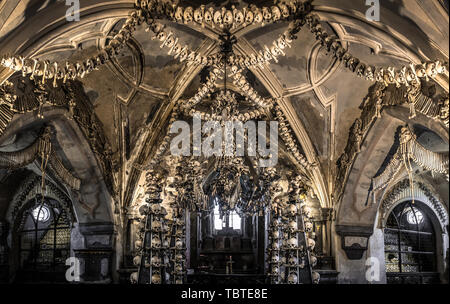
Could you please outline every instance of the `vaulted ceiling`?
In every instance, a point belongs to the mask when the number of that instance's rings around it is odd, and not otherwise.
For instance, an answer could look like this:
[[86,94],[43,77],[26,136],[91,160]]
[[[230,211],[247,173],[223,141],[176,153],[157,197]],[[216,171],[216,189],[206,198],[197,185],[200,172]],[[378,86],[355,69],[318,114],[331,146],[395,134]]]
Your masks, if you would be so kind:
[[[112,151],[117,166],[114,174],[118,184],[119,199],[125,205],[130,201],[141,180],[141,173],[132,164],[145,164],[155,150],[166,127],[171,109],[179,100],[191,98],[204,80],[205,72],[200,65],[181,63],[172,56],[140,25],[121,53],[111,61],[81,79],[85,97],[91,103]],[[278,62],[272,62],[264,68],[250,68],[246,76],[261,96],[278,98],[305,155],[309,162],[319,164],[313,177],[316,192],[323,206],[331,206],[336,161],[345,149],[350,127],[361,114],[360,106],[374,83],[358,77],[347,69],[342,62],[331,57],[305,26]],[[368,8],[363,0],[314,0],[313,4],[315,13],[320,17],[322,26],[329,32],[337,36],[344,47],[361,60],[375,66],[397,67],[434,60],[448,61],[448,11],[440,1],[381,1],[380,22],[366,21],[365,12]],[[107,1],[81,0],[81,21],[69,22],[64,19],[66,8],[64,1],[7,0],[0,3],[0,54],[15,54],[57,62],[82,60],[96,54],[119,29],[133,7],[134,1],[118,0]],[[220,43],[218,29],[163,21],[186,45],[204,56],[218,52]],[[287,21],[263,26],[250,26],[232,32],[238,39],[234,50],[245,55],[271,44],[287,28]],[[182,1],[184,6],[214,3],[218,7],[234,4],[242,6],[254,3],[271,5],[273,1]],[[438,92],[448,92],[448,73],[435,78]],[[14,132],[6,128],[4,136],[0,136],[0,146],[5,146]],[[10,70],[0,68],[0,83],[11,75]],[[13,120],[20,120],[20,115],[16,115]],[[231,81],[226,86],[233,88]]]

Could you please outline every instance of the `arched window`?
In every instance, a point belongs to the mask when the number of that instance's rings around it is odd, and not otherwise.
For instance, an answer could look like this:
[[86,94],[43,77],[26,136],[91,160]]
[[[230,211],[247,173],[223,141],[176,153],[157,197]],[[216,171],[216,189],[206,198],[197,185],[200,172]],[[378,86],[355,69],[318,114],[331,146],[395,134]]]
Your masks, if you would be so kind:
[[67,268],[65,264],[66,260],[70,255],[70,220],[64,209],[58,202],[54,200],[37,196],[34,200],[28,203],[21,215],[21,220],[17,232],[17,237],[19,261],[19,270],[16,277],[16,281],[24,281],[28,282],[37,281],[64,281],[64,275]]
[[387,280],[388,283],[432,283],[439,282],[439,276],[436,270],[436,240],[434,228],[426,209],[428,207],[419,202],[412,203],[411,201],[407,201],[396,206],[388,217],[384,233],[385,245],[385,256]]

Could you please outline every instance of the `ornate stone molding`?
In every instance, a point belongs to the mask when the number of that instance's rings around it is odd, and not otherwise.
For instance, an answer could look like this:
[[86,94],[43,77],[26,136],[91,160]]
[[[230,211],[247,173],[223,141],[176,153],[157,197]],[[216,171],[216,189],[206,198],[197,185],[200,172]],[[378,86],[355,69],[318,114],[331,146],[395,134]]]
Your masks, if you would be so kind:
[[444,206],[432,191],[428,188],[426,184],[420,181],[414,181],[414,185],[418,186],[411,189],[409,179],[404,179],[392,187],[384,196],[380,205],[381,215],[380,219],[383,226],[391,210],[399,203],[408,199],[412,199],[413,198],[424,203],[433,210],[440,222],[442,228],[445,231],[444,227],[449,224],[448,212]]
[[[25,203],[33,199],[38,194],[40,194],[40,188],[42,180],[41,176],[38,176],[32,173],[21,185],[13,199],[9,208],[6,216],[7,220],[11,223],[16,223],[17,216],[21,210]],[[61,190],[53,183],[46,179],[45,181],[46,191],[44,196],[57,200],[61,205],[64,209],[67,215],[72,217],[73,220],[74,216],[72,203],[68,195]]]

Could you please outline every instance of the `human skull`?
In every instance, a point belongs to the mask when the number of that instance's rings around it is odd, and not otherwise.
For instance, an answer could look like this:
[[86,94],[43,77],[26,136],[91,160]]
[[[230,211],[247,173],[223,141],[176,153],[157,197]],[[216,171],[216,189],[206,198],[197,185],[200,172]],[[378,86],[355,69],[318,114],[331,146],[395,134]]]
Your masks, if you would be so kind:
[[183,19],[184,17],[184,22],[187,23],[191,22],[192,21],[194,16],[194,12],[192,7],[188,7],[184,10]]
[[175,16],[176,21],[178,22],[182,22],[183,20],[183,14],[184,16],[183,8],[179,6],[176,11],[174,16]]
[[160,204],[152,204],[150,208],[152,213],[155,214],[161,214],[161,208],[162,208]]
[[294,237],[293,237],[289,239],[287,243],[288,247],[291,249],[293,249],[297,247],[298,245],[298,239]]
[[297,257],[293,256],[288,259],[288,264],[292,266],[298,265],[297,264],[298,260]]
[[223,23],[228,26],[232,25],[233,23],[233,13],[231,11],[227,10],[224,15],[223,18]]
[[272,6],[271,8],[272,20],[274,21],[278,21],[281,17],[281,12],[278,6]]
[[157,221],[152,221],[151,225],[151,229],[156,232],[160,232],[161,230],[161,222]]
[[211,11],[205,11],[204,16],[204,20],[205,22],[210,24],[212,23],[213,17]]
[[318,284],[320,280],[320,274],[317,272],[312,272],[312,276],[313,282],[314,284]]
[[248,24],[252,24],[254,20],[254,15],[252,11],[247,11],[246,15],[245,16],[245,22]]
[[279,267],[276,265],[272,265],[271,274],[275,276],[279,275]]
[[293,216],[297,215],[297,208],[294,204],[290,204],[287,211],[289,216],[293,217]]
[[305,231],[310,232],[311,232],[313,228],[313,224],[310,222],[305,222]]
[[302,208],[303,212],[304,215],[309,218],[311,217],[311,210],[308,206],[307,208],[305,204]]
[[177,253],[175,256],[175,260],[178,261],[183,261],[184,259],[183,255],[181,253]]
[[274,250],[278,250],[279,248],[279,243],[277,242],[273,242],[272,245],[272,249]]
[[161,284],[161,275],[157,273],[154,273],[151,278],[151,283],[154,284]]
[[315,267],[317,264],[317,257],[313,255],[311,255],[310,258],[310,263],[311,267]]
[[280,232],[277,230],[273,230],[271,235],[273,239],[279,239],[280,235]]
[[237,25],[238,25],[242,24],[244,20],[244,16],[242,12],[239,10],[235,10],[234,13],[234,17],[233,15],[236,26]]
[[297,284],[298,278],[296,273],[293,272],[289,274],[288,279],[288,283],[291,284]]
[[297,221],[293,220],[289,222],[288,226],[289,230],[294,231],[296,231],[298,228]]
[[135,240],[135,246],[136,250],[138,250],[142,249],[142,242],[141,240],[137,240],[136,242]]
[[139,266],[141,263],[141,257],[139,256],[135,256],[133,259],[133,263],[135,266]]
[[161,247],[161,241],[159,237],[155,235],[152,237],[151,244],[152,248],[156,248],[157,249]]
[[279,255],[276,253],[272,253],[271,260],[272,263],[278,263],[279,261]]
[[308,239],[308,250],[312,251],[313,250],[314,250],[315,245],[315,241],[313,239],[309,238]]
[[133,272],[132,274],[131,272],[130,279],[131,283],[133,284],[137,284],[138,282],[138,272]]
[[222,27],[223,25],[222,13],[219,10],[215,12],[213,16],[213,21],[215,25]]
[[266,22],[270,22],[272,17],[271,9],[270,11],[269,8],[265,7],[263,7],[262,12],[264,21]]
[[160,267],[161,265],[161,260],[159,256],[155,255],[153,257],[152,255],[151,261],[151,265],[155,267]]
[[285,18],[289,17],[290,13],[288,7],[284,4],[280,4],[278,5],[281,11],[281,13],[283,17],[284,18]]
[[194,12],[194,20],[198,23],[202,23],[203,19],[203,13],[202,9],[196,9]]
[[259,9],[257,7],[254,12],[254,22],[257,23],[261,23],[263,20],[263,15]]
[[183,243],[181,239],[182,238],[177,238],[175,242],[175,247],[178,249],[182,249],[183,245]]

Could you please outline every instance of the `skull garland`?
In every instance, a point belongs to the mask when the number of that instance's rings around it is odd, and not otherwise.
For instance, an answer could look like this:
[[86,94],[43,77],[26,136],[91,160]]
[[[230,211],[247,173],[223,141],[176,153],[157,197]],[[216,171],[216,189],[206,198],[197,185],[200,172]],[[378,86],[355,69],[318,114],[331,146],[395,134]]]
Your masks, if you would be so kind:
[[170,2],[156,1],[136,1],[135,5],[138,10],[136,15],[141,16],[146,16],[146,19],[159,19],[164,18],[180,23],[190,23],[195,22],[204,27],[205,25],[214,26],[225,26],[229,29],[241,26],[245,27],[254,24],[260,24],[261,26],[282,20],[293,19],[302,19],[312,8],[309,2],[293,1],[288,3],[282,2],[276,4],[268,7],[262,7],[260,8],[255,5],[238,9],[233,5],[230,10],[223,7],[216,10],[212,7],[206,8],[204,4],[195,9],[190,6],[184,7],[176,5]]

